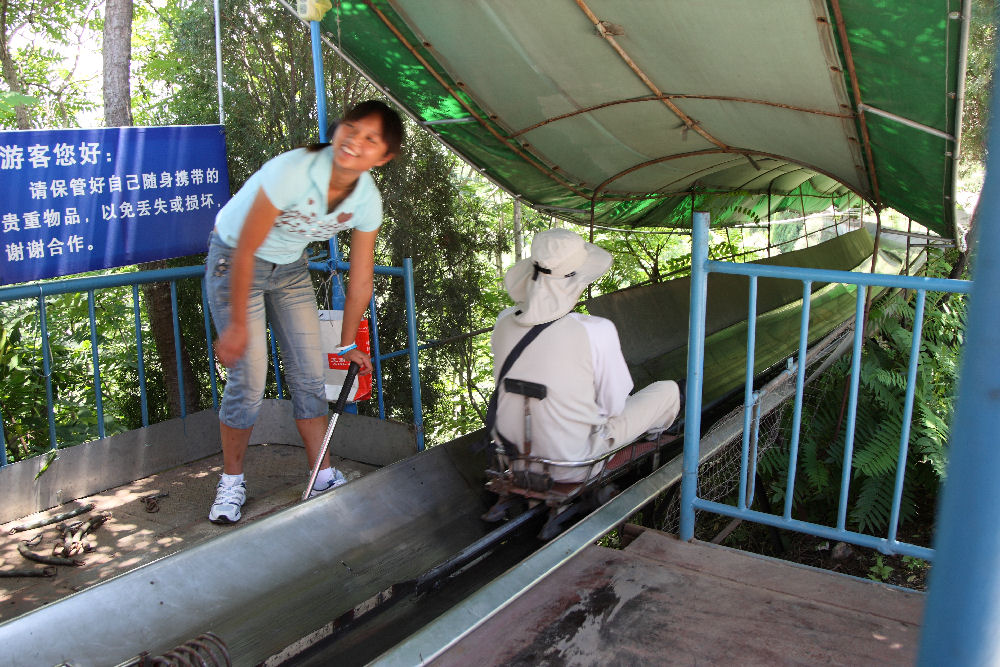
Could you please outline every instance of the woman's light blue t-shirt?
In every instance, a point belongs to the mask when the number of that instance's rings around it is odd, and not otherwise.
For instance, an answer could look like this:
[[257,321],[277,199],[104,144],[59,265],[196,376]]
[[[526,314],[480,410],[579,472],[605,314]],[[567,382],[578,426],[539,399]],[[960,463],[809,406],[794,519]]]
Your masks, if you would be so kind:
[[382,203],[380,194],[370,174],[366,172],[361,174],[352,192],[331,212],[327,213],[326,206],[333,156],[332,146],[313,152],[301,148],[284,153],[268,161],[256,172],[217,214],[215,229],[223,242],[235,248],[246,217],[260,188],[280,212],[270,233],[255,253],[258,258],[278,264],[287,264],[298,260],[309,242],[329,239],[342,230],[353,228],[363,231],[376,231],[382,223]]

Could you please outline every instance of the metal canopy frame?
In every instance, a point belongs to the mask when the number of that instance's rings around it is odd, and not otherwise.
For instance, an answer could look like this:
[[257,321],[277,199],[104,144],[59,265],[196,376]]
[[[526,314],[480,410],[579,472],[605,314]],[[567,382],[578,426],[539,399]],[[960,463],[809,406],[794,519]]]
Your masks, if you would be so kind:
[[[634,227],[690,227],[693,208],[710,210],[715,227],[757,221],[799,206],[793,199],[825,193],[840,208],[865,200],[877,210],[891,207],[947,238],[955,236],[953,205],[969,0],[892,0],[875,6],[863,0],[780,0],[764,5],[726,0],[694,4],[668,0],[656,4],[577,0],[528,4],[508,0],[454,4],[438,0],[366,0],[355,3],[336,3],[321,23],[326,31],[338,31],[338,50],[405,110],[493,182],[536,209],[576,223]],[[793,43],[777,46],[749,38],[770,32],[793,36]],[[812,200],[807,214],[828,202]]]

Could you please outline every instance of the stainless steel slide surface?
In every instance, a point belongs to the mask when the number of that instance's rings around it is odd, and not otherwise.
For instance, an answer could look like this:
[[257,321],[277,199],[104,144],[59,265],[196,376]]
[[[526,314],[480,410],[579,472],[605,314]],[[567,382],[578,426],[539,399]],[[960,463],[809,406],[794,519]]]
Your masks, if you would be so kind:
[[469,454],[469,444],[479,436],[474,433],[382,469],[330,493],[299,504],[190,549],[162,559],[0,625],[0,665],[106,665],[124,662],[145,651],[157,655],[207,631],[225,640],[235,664],[257,664],[396,583],[413,579],[483,535],[488,527],[478,518],[484,509],[482,483],[486,457]]

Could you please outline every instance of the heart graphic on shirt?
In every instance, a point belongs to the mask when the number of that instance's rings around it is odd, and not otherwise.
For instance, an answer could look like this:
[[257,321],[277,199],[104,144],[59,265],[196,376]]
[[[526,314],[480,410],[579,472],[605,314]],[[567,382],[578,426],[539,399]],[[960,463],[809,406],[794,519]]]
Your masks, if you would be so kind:
[[338,222],[345,223],[353,217],[353,213],[346,212],[344,213],[340,213],[337,217]]

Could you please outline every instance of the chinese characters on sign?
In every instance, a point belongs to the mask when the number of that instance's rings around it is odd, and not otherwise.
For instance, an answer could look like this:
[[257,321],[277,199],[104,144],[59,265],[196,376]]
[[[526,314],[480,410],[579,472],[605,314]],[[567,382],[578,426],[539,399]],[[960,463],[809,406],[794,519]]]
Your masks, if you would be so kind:
[[230,199],[223,126],[138,127],[78,130],[0,131],[0,284],[9,284],[203,252],[218,209]]

